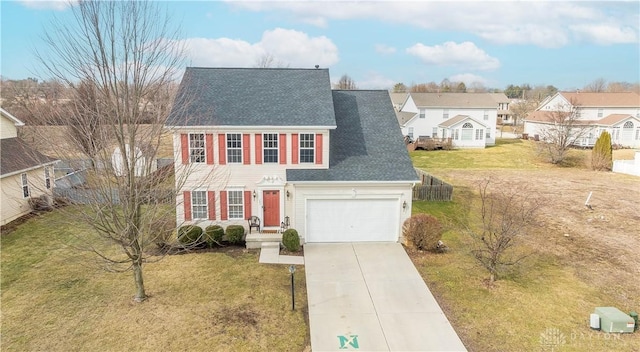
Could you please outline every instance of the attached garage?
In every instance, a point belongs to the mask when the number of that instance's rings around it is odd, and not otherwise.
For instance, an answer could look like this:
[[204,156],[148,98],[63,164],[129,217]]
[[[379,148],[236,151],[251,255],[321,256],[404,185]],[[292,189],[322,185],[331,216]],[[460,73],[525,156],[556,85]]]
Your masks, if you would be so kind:
[[397,242],[399,233],[398,227],[401,207],[399,199],[388,198],[380,199],[372,199],[307,199],[306,208],[307,227],[306,232],[306,242],[350,242],[373,241],[386,241]]

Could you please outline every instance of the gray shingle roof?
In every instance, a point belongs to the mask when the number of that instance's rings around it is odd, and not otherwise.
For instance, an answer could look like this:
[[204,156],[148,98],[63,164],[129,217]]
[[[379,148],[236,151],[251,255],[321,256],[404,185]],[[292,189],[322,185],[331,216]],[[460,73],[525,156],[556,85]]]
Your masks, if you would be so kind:
[[0,163],[1,175],[4,176],[27,170],[44,165],[53,163],[57,160],[44,155],[32,148],[19,138],[6,138],[0,140]]
[[206,126],[210,125],[225,126],[321,126],[334,127],[336,123],[334,113],[329,74],[328,69],[215,68],[202,68],[190,67],[186,70],[179,88],[178,95],[167,123],[170,126]]
[[417,181],[418,177],[412,165],[387,91],[341,90],[332,91],[337,126],[335,130],[330,131],[330,162],[329,169],[287,169],[287,181],[293,182],[300,181]]

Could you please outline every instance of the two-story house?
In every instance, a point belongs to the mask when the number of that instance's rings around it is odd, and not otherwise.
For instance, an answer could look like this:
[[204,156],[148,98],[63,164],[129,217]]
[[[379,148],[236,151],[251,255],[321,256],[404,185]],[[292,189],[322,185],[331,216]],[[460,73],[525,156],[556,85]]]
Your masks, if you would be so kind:
[[436,139],[450,139],[454,147],[461,148],[483,148],[487,146],[495,145],[495,133],[498,114],[507,114],[509,100],[501,93],[410,93],[397,115],[403,135],[415,139],[421,136],[426,136]]
[[248,227],[247,220],[250,216],[259,216],[263,229],[278,230],[283,222],[296,230],[305,242],[400,241],[402,224],[411,214],[412,186],[418,179],[402,140],[390,99],[387,91],[332,91],[327,69],[195,68],[186,68],[167,126],[173,131],[177,195],[177,224],[197,223],[201,226],[238,224]]
[[57,160],[47,157],[31,147],[21,139],[17,137],[17,127],[25,125],[24,123],[5,110],[0,107],[0,187],[2,194],[2,201],[0,205],[0,225],[6,224],[32,211],[28,199],[39,197],[44,194],[48,195],[52,200],[52,190],[54,183],[53,165]]
[[524,122],[524,132],[531,136],[544,135],[545,130],[553,125],[553,112],[575,112],[577,121],[577,129],[583,129],[582,133],[576,133],[576,140],[574,144],[581,146],[593,146],[596,140],[603,131],[608,131],[611,135],[612,143],[626,147],[636,148],[640,146],[640,95],[633,92],[607,93],[596,92],[559,92],[543,101],[535,111],[528,115]]

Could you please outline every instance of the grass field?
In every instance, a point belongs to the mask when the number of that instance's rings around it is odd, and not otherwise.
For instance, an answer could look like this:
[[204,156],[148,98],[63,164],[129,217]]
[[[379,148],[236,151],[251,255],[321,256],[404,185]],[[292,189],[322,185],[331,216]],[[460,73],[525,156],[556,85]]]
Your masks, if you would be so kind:
[[237,351],[303,351],[309,343],[304,267],[300,267],[296,273],[296,310],[291,312],[290,276],[286,266],[258,264],[258,252],[238,248],[224,252],[195,253],[169,256],[158,262],[145,266],[145,283],[150,299],[141,304],[132,302],[134,289],[132,273],[107,273],[94,264],[96,259],[88,253],[72,251],[72,233],[81,234],[84,229],[79,225],[58,226],[62,212],[52,212],[30,220],[2,238],[1,261],[1,296],[2,310],[1,351]]
[[[472,239],[453,225],[442,238],[451,250],[443,255],[407,250],[415,264],[468,349],[476,351],[640,351],[640,334],[607,334],[589,329],[589,315],[597,306],[614,306],[626,312],[640,310],[640,288],[637,282],[640,264],[637,250],[640,246],[640,217],[636,203],[640,190],[638,179],[630,176],[592,172],[584,166],[556,167],[547,164],[537,156],[533,142],[516,140],[499,140],[497,146],[481,150],[419,151],[410,153],[416,166],[453,184],[454,188],[454,202],[413,202],[413,213],[430,213],[443,220],[465,216],[466,204],[474,200],[473,180],[486,175],[518,184],[530,184],[537,191],[551,196],[538,227],[525,238],[520,249],[531,255],[525,262],[490,288],[484,280],[489,276],[474,260],[469,251]],[[590,189],[599,197],[593,212],[585,209],[583,202]],[[588,160],[590,150],[571,150],[573,161]],[[633,154],[630,150],[616,151],[614,158],[631,159]],[[594,223],[594,219],[604,219],[605,224]]]

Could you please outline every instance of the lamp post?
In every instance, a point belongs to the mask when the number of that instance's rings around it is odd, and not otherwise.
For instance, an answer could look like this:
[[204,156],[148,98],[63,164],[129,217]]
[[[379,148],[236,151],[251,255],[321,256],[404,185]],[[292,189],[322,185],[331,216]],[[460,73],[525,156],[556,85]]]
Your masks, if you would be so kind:
[[292,306],[292,311],[295,310],[295,304],[294,285],[294,274],[296,269],[294,265],[290,265],[289,267],[289,271],[291,275],[291,288]]

